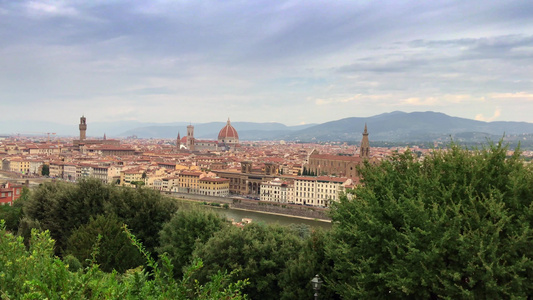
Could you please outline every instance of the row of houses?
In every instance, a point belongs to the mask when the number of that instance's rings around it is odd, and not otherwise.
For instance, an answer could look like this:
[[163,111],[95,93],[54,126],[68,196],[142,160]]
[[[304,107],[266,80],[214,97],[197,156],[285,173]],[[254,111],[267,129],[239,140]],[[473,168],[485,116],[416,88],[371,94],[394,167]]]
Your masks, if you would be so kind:
[[[306,205],[321,207],[328,207],[331,201],[338,201],[339,194],[343,192],[348,188],[353,188],[354,183],[352,179],[340,177],[328,176],[313,177],[309,176],[295,176],[293,172],[287,172],[287,175],[279,174],[278,165],[270,162],[259,164],[254,166],[248,161],[241,162],[241,170],[221,170],[201,171],[200,166],[190,165],[183,165],[178,162],[164,161],[156,162],[139,158],[131,162],[124,160],[91,161],[73,158],[67,161],[55,158],[47,159],[35,159],[28,157],[11,157],[3,158],[2,163],[3,169],[24,174],[40,174],[44,165],[48,168],[50,177],[62,179],[73,182],[86,178],[96,178],[105,183],[112,183],[127,187],[136,187],[140,185],[164,192],[171,192],[195,194],[211,196],[226,197],[232,194],[247,196],[265,201]],[[213,163],[218,162],[216,157],[209,161],[206,157],[205,162]]]
[[182,193],[197,194],[202,195],[224,197],[229,196],[229,179],[216,177],[212,177],[214,175],[198,171],[182,171],[175,176],[167,177],[154,180],[153,184],[153,188],[158,190]]
[[[262,182],[259,189],[259,200],[282,203],[306,205],[320,207],[329,207],[332,201],[338,201],[340,194],[351,188],[356,184],[353,179],[327,176],[314,177],[300,176],[286,176],[284,177]],[[163,191],[225,197],[230,195],[230,178],[213,177],[209,174],[198,171],[183,171],[173,176],[156,179],[151,183],[146,184],[151,188]]]

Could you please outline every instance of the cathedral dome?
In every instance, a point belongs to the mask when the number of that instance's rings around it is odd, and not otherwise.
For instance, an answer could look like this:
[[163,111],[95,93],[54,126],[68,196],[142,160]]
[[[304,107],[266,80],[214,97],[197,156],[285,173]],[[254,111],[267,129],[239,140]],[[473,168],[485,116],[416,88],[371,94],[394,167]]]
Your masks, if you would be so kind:
[[227,123],[220,131],[218,137],[218,141],[221,143],[238,143],[238,138],[239,140],[238,134],[234,127],[230,124],[230,122],[229,117]]

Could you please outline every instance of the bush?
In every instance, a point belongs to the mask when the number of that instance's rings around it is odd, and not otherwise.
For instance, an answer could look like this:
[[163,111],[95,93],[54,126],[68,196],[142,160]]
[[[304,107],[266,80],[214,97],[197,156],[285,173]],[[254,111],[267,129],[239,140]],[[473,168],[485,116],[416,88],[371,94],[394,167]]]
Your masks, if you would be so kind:
[[92,219],[88,224],[81,226],[73,232],[68,240],[66,253],[72,255],[80,261],[84,267],[88,267],[91,258],[93,246],[99,239],[100,243],[97,255],[94,257],[99,265],[101,270],[108,272],[116,271],[122,273],[129,269],[135,268],[144,263],[144,259],[122,230],[122,224],[115,216],[98,216]]
[[[0,219],[0,295],[2,299],[158,299],[245,299],[241,292],[242,288],[247,285],[246,281],[230,282],[229,278],[234,274],[219,272],[202,286],[191,279],[197,271],[202,268],[202,261],[195,261],[180,280],[174,280],[171,271],[173,267],[165,256],[160,257],[162,264],[161,268],[131,233],[125,229],[128,237],[144,256],[152,271],[149,273],[142,268],[133,269],[121,276],[114,272],[110,274],[101,271],[93,259],[91,265],[84,270],[76,272],[71,272],[68,265],[54,255],[54,242],[48,231],[42,232],[33,229],[30,240],[30,247],[27,251],[21,237],[16,237],[5,229],[5,222]],[[97,247],[93,251],[93,257],[98,251]],[[75,261],[68,257],[68,263]]]
[[49,230],[52,237],[55,241],[56,255],[62,255],[66,249],[67,241],[74,230],[88,223],[94,217],[101,215],[115,215],[121,222],[126,223],[152,253],[158,244],[158,234],[164,223],[168,221],[177,209],[176,201],[164,197],[158,192],[143,188],[135,189],[106,185],[94,178],[82,180],[74,185],[69,183],[59,182],[43,184],[36,189],[25,203],[23,208],[24,216],[20,225],[26,237],[29,237],[29,229],[38,224],[44,230]]
[[208,210],[193,209],[191,210],[181,210],[176,213],[169,222],[164,225],[160,233],[160,247],[157,249],[159,253],[167,253],[170,260],[175,267],[174,273],[177,278],[183,276],[183,268],[192,262],[192,253],[197,243],[205,243],[212,237],[214,233],[227,226],[227,221],[219,216],[215,212]]
[[291,290],[304,288],[312,277],[302,282],[284,282],[281,275],[288,271],[287,267],[289,262],[298,258],[305,244],[305,240],[301,238],[293,231],[288,228],[277,225],[268,225],[252,223],[241,229],[234,226],[227,227],[217,232],[206,243],[198,244],[193,253],[193,258],[200,259],[204,262],[204,267],[197,272],[197,277],[202,283],[220,270],[239,270],[232,277],[234,281],[245,279],[249,279],[250,285],[245,288],[245,292],[253,299],[280,299]]
[[507,148],[500,143],[481,150],[470,151],[453,144],[445,151],[435,151],[422,162],[410,152],[395,155],[389,160],[376,164],[366,163],[360,170],[363,185],[352,191],[354,197],[343,196],[338,204],[334,204],[332,211],[333,228],[332,233],[332,242],[328,244],[328,256],[334,263],[335,273],[330,282],[343,297],[348,299],[394,298],[433,299],[439,298],[456,299],[499,299],[526,298],[533,295],[533,198],[533,170],[521,161],[519,150],[507,158]]

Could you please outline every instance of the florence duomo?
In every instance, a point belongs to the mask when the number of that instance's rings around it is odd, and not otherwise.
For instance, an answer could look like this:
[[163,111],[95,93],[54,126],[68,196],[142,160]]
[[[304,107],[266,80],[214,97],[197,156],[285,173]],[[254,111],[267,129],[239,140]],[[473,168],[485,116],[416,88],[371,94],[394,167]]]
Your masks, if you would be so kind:
[[192,124],[187,126],[187,135],[182,138],[180,137],[180,133],[178,132],[176,143],[176,151],[181,152],[185,150],[190,152],[197,151],[234,151],[239,148],[239,137],[237,132],[231,124],[229,117],[227,123],[220,131],[218,135],[218,140],[199,140],[194,138],[194,127]]

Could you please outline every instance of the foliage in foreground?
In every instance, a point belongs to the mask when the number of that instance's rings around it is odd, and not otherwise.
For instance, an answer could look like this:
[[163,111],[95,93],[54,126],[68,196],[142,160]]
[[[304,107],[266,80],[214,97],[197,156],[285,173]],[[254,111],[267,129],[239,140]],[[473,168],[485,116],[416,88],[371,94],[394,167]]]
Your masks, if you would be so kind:
[[183,268],[187,266],[191,263],[193,250],[195,249],[197,243],[205,243],[212,237],[214,233],[220,230],[224,227],[228,226],[228,222],[223,218],[214,212],[196,209],[190,210],[181,210],[176,213],[169,222],[165,223],[160,233],[160,247],[157,249],[159,253],[167,253],[168,256],[175,268],[174,272],[177,278],[183,275]]
[[[312,291],[309,282],[317,270],[313,256],[303,257],[301,255],[308,252],[304,250],[307,240],[290,228],[277,225],[269,225],[253,223],[246,225],[243,229],[233,226],[224,228],[216,232],[213,237],[203,244],[198,244],[193,253],[193,258],[200,259],[204,262],[204,267],[195,274],[201,283],[220,270],[234,270],[238,272],[232,275],[233,281],[248,279],[250,284],[243,290],[252,299],[312,299]],[[300,274],[293,274],[301,270],[294,265],[304,265],[307,272]]]
[[89,223],[81,226],[72,233],[68,240],[66,254],[69,254],[78,259],[85,268],[89,266],[92,254],[92,246],[100,236],[100,242],[97,255],[95,257],[100,269],[105,272],[111,272],[115,270],[119,273],[123,273],[127,270],[144,264],[144,259],[135,246],[130,241],[123,231],[122,224],[116,217],[112,216],[99,216],[90,219]]
[[26,187],[24,187],[21,194],[20,198],[15,201],[12,206],[8,205],[0,205],[0,219],[5,219],[5,225],[7,230],[14,232],[18,231],[20,221],[23,216],[22,210],[24,205],[28,199],[30,194],[30,190]]
[[5,299],[246,299],[245,295],[241,294],[241,289],[246,285],[246,281],[229,282],[230,274],[219,272],[211,277],[210,281],[202,285],[192,279],[193,274],[202,268],[202,261],[196,261],[186,271],[181,280],[174,280],[170,261],[164,255],[160,257],[162,264],[161,268],[130,232],[126,232],[132,241],[144,255],[153,271],[149,273],[141,268],[129,270],[123,274],[102,272],[93,257],[98,253],[98,246],[94,250],[90,266],[83,271],[75,272],[69,271],[69,266],[60,259],[54,256],[54,242],[48,231],[40,232],[34,229],[31,234],[30,247],[27,251],[22,237],[16,237],[5,229],[4,221],[0,220],[0,298]]
[[55,255],[62,255],[67,249],[67,242],[73,231],[86,224],[93,218],[102,215],[114,215],[122,222],[128,225],[136,236],[143,241],[146,248],[152,253],[159,244],[158,234],[164,223],[168,222],[177,208],[176,202],[166,198],[156,191],[142,188],[138,189],[123,188],[104,184],[95,178],[83,179],[75,185],[63,182],[45,183],[35,189],[24,205],[24,217],[20,225],[19,233],[28,239],[32,227],[50,231],[51,236],[55,241]]
[[396,154],[391,159],[374,165],[367,162],[361,170],[364,186],[352,191],[353,201],[344,196],[331,212],[334,225],[332,233],[333,242],[327,245],[328,257],[334,261],[335,272],[329,281],[344,299],[372,299],[395,298],[424,299],[493,299],[526,298],[533,295],[533,208],[533,172],[519,157],[517,150],[512,157],[506,158],[507,148],[500,143],[481,150],[469,151],[455,145],[445,151],[437,151],[421,162],[412,153]]

